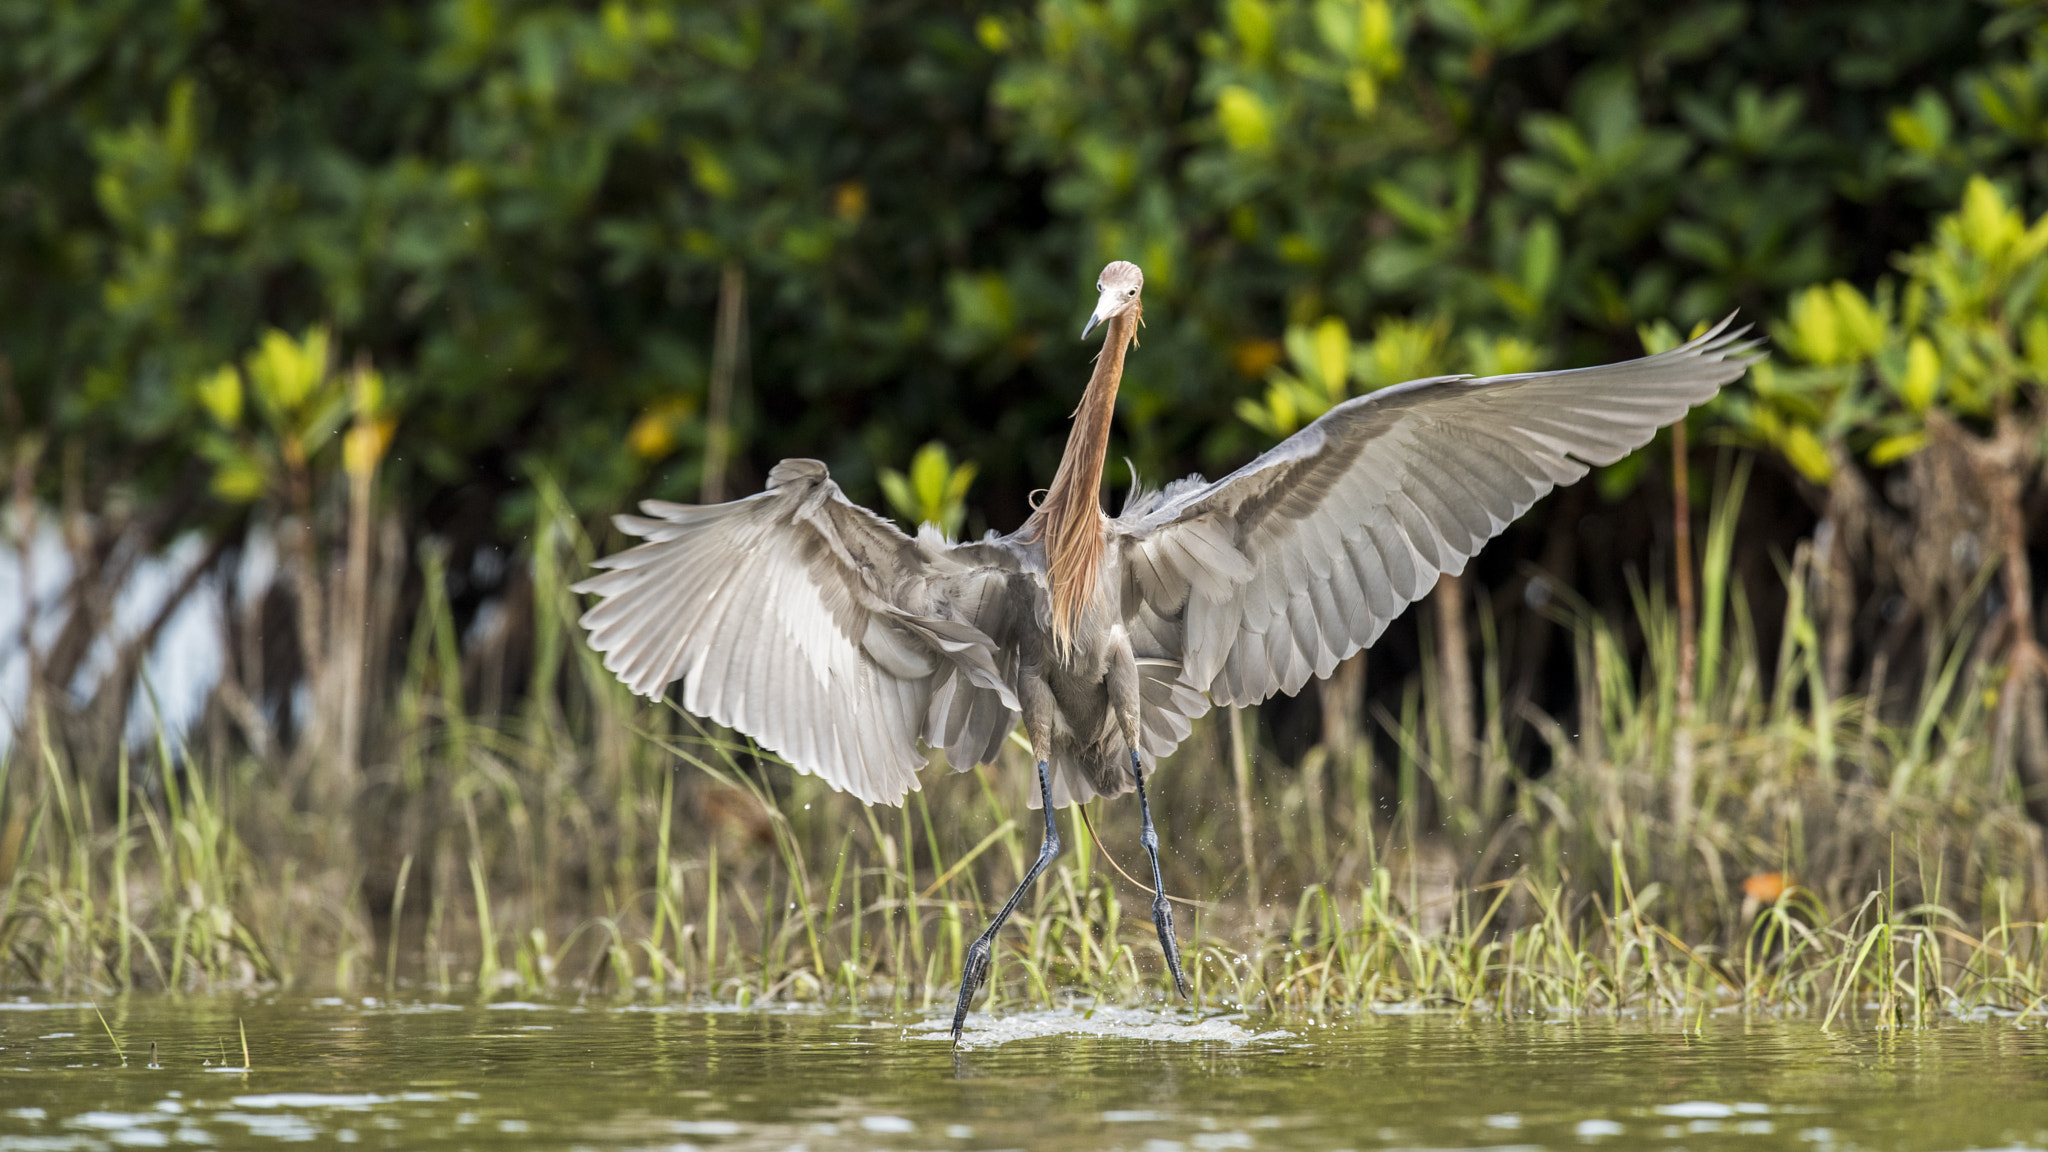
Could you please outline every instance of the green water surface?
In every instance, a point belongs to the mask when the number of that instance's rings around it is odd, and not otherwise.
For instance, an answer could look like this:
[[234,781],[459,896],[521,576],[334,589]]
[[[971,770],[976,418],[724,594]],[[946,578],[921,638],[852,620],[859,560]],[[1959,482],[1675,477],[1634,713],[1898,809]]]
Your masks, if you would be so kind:
[[970,1045],[954,1052],[939,1020],[827,1012],[562,1004],[465,1005],[294,998],[207,1000],[132,997],[92,1006],[0,998],[0,1150],[302,1146],[410,1149],[1131,1149],[1135,1152],[1278,1148],[2048,1148],[2048,1034],[2011,1020],[1954,1021],[1918,1031],[1821,1030],[1814,1021],[1711,1016],[1696,1035],[1667,1024],[1601,1019],[1479,1023],[1436,1014],[1378,1016],[1336,1025],[1123,1010],[977,1013]]

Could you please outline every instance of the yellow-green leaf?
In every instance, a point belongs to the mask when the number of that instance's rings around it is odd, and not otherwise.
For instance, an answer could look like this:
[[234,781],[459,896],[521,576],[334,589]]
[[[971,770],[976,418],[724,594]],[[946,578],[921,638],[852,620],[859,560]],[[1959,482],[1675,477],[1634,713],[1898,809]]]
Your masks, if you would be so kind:
[[202,379],[197,386],[198,398],[216,422],[224,427],[234,428],[240,421],[244,403],[243,386],[240,374],[234,366],[228,365]]
[[1376,109],[1379,98],[1379,83],[1370,72],[1362,68],[1352,68],[1346,74],[1346,89],[1354,112],[1363,117],[1371,115]]
[[879,469],[878,480],[888,501],[905,520],[918,524],[935,524],[949,535],[956,534],[965,518],[965,497],[978,468],[971,461],[954,466],[943,443],[935,441],[925,444],[913,457],[908,476],[890,469]]
[[1473,334],[1465,340],[1467,369],[1478,377],[1521,373],[1539,370],[1545,357],[1541,348],[1518,337],[1510,335],[1489,338]]
[[287,415],[295,414],[309,403],[326,374],[330,351],[330,337],[325,327],[313,327],[297,340],[276,328],[266,332],[255,351],[250,354],[247,365],[250,382],[274,412]]
[[2038,313],[2029,319],[2022,331],[2022,345],[2025,362],[2037,380],[2048,381],[2048,315]]
[[381,414],[385,408],[386,390],[384,379],[378,371],[364,364],[358,367],[351,377],[352,389],[351,401],[357,415],[372,416]]
[[1283,371],[1275,370],[1272,374],[1263,401],[1241,400],[1238,406],[1239,415],[1254,427],[1276,438],[1288,436],[1303,423],[1303,411],[1299,401],[1308,391],[1298,379]]
[[1795,352],[1808,361],[1819,364],[1832,364],[1840,362],[1840,339],[1832,293],[1826,287],[1814,286],[1795,294],[1790,304],[1789,317],[1792,344]]
[[1749,382],[1751,391],[1759,397],[1768,397],[1779,391],[1779,380],[1774,362],[1767,358],[1756,362],[1750,367]]
[[1324,319],[1316,326],[1313,339],[1314,366],[1323,387],[1333,404],[1343,399],[1351,352],[1351,339],[1346,325],[1340,318],[1332,316]]
[[1392,10],[1387,0],[1367,0],[1361,5],[1360,24],[1363,56],[1382,77],[1391,77],[1399,73],[1403,65],[1402,52],[1395,39],[1394,20]]
[[1899,389],[1903,400],[1914,412],[1924,412],[1939,395],[1941,382],[1939,357],[1933,344],[1926,336],[1915,334],[1908,343],[1906,365]]
[[1440,373],[1445,369],[1445,345],[1450,333],[1449,317],[1439,316],[1426,321],[1398,317],[1384,320],[1375,328],[1373,340],[1354,353],[1353,372],[1359,378],[1361,391]]
[[1276,246],[1278,255],[1289,263],[1312,268],[1323,260],[1324,253],[1322,247],[1308,236],[1300,233],[1289,233],[1279,238]]
[[1837,352],[1843,362],[1862,360],[1874,354],[1883,346],[1886,334],[1884,321],[1866,298],[1846,281],[1836,281],[1830,286],[1838,344]]
[[960,464],[953,472],[942,494],[942,501],[947,507],[963,506],[965,498],[978,472],[978,466],[971,461]]
[[685,154],[690,165],[693,180],[700,189],[714,198],[722,200],[731,197],[736,190],[737,182],[730,167],[709,145],[693,140],[685,146]]
[[236,456],[217,465],[211,484],[213,491],[223,499],[236,503],[248,503],[261,497],[266,487],[266,474],[257,460],[246,456]]
[[984,48],[992,53],[1001,53],[1007,51],[1011,43],[1009,32],[1001,19],[991,14],[981,16],[976,25],[976,36]]
[[1273,143],[1271,116],[1264,102],[1252,90],[1240,85],[1229,85],[1218,94],[1217,119],[1226,141],[1232,149],[1242,152],[1261,153],[1269,151]]
[[1785,427],[1779,440],[1780,450],[1797,471],[1815,484],[1826,485],[1832,478],[1833,466],[1824,446],[1812,429],[1804,425],[1796,424]]
[[396,420],[387,417],[358,422],[345,434],[343,445],[344,468],[350,476],[359,477],[371,475],[387,451],[395,430]]
[[194,109],[195,85],[191,77],[181,77],[172,83],[167,104],[164,138],[165,149],[173,164],[181,168],[190,162],[195,148],[196,136]]
[[2018,214],[2010,210],[1995,185],[1981,174],[1971,178],[1966,188],[1963,204],[1956,218],[1963,241],[1978,255],[1994,260],[2001,256],[2023,230]]
[[1873,446],[1866,455],[1873,466],[1887,466],[1915,453],[1926,446],[1928,439],[1925,430],[1886,437]]
[[1675,327],[1667,319],[1659,319],[1654,321],[1638,325],[1638,338],[1646,355],[1653,355],[1667,351],[1678,346],[1682,342]]
[[1234,33],[1247,59],[1255,61],[1263,60],[1270,52],[1274,36],[1272,10],[1263,0],[1229,0],[1228,17]]
[[1938,149],[1940,142],[1928,125],[1907,108],[1895,108],[1888,114],[1887,121],[1894,140],[1909,150],[1924,154],[1932,154]]
[[2044,213],[2032,226],[2027,228],[2016,238],[2013,254],[2015,263],[2031,260],[2048,250],[2048,213]]
[[950,461],[946,449],[936,441],[923,446],[913,458],[910,473],[913,490],[922,508],[928,509],[939,502],[943,497],[950,468]]
[[1240,398],[1235,405],[1235,410],[1240,419],[1250,426],[1271,437],[1278,439],[1290,434],[1291,429],[1282,429],[1273,414],[1265,404],[1250,398]]
[[918,506],[908,481],[902,473],[886,467],[878,470],[877,479],[885,498],[901,518],[915,523],[918,515]]

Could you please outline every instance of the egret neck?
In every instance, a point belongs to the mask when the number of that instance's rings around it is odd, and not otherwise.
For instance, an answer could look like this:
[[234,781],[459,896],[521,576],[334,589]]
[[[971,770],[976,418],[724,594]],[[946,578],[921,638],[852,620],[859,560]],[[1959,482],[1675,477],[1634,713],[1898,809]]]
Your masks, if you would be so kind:
[[1043,543],[1052,595],[1052,633],[1056,649],[1063,654],[1071,651],[1078,621],[1094,596],[1103,554],[1103,533],[1106,522],[1100,503],[1100,488],[1115,404],[1127,351],[1136,336],[1142,309],[1135,299],[1129,307],[1108,320],[1105,339],[1086,388],[1075,411],[1069,438],[1054,478],[1034,516]]

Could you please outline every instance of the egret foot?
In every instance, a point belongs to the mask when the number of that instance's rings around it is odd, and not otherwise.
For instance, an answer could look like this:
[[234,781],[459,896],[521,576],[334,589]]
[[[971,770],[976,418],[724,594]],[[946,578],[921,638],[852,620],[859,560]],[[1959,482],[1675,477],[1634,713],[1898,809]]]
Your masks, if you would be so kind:
[[1152,871],[1154,897],[1152,911],[1164,958],[1179,993],[1184,999],[1191,999],[1189,986],[1182,967],[1169,900],[1165,895],[1158,855],[1158,839],[1153,823],[1145,790],[1142,765],[1138,752],[1133,748],[1131,758],[1141,811],[1141,843],[1147,852]]
[[966,1015],[975,996],[985,981],[990,971],[992,955],[989,936],[985,935],[975,940],[967,952],[960,983],[960,991],[952,1028],[952,1040],[957,1044],[963,1028]]
[[1050,790],[1049,763],[1041,759],[1037,765],[1045,827],[1040,852],[1011,896],[967,952],[961,978],[961,988],[952,1030],[953,1042],[957,1045],[971,1001],[988,977],[992,962],[992,946],[996,935],[1021,901],[1025,893],[1057,855],[1061,847]]
[[1184,1000],[1191,999],[1189,986],[1183,970],[1180,953],[1175,934],[1174,924],[1169,901],[1163,894],[1155,896],[1152,906],[1153,917],[1167,966],[1173,978],[1176,989]]

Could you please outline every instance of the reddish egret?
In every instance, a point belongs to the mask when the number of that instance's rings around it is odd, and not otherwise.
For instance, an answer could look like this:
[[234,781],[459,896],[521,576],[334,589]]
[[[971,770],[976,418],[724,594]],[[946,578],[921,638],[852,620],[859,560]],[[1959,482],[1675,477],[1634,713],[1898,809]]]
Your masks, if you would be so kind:
[[1115,397],[1141,315],[1142,271],[1121,260],[1104,268],[1086,327],[1108,327],[1054,478],[1034,514],[1013,534],[953,543],[929,525],[914,538],[846,498],[817,460],[786,459],[770,471],[765,492],[720,505],[692,506],[650,501],[616,524],[645,543],[597,562],[606,571],[575,586],[601,598],[581,619],[606,666],[636,693],[655,698],[680,679],[682,708],[744,733],[794,766],[868,802],[900,803],[933,747],[958,771],[991,761],[1021,718],[1036,765],[1044,841],[1035,862],[966,956],[953,1030],[956,1041],[971,1002],[988,973],[993,937],[1060,848],[1054,809],[1135,789],[1154,884],[1153,915],[1167,969],[1181,995],[1188,995],[1145,788],[1146,766],[1169,754],[1212,705],[1247,705],[1328,674],[1550,490],[1622,457],[1744,372],[1753,345],[1727,321],[1672,351],[1608,366],[1483,378],[1448,376],[1410,381],[1346,401],[1221,481],[1186,478],[1157,491],[1135,491],[1119,517],[1105,516],[1099,497]]

